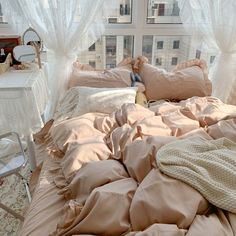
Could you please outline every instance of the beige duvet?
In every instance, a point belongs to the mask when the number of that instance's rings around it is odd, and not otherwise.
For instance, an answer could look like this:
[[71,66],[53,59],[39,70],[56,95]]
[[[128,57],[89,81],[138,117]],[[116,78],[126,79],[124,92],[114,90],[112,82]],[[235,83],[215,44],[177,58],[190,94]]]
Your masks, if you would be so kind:
[[[61,159],[56,162],[52,171],[57,174],[53,181],[58,188],[58,195],[64,198],[66,202],[56,228],[47,234],[52,235],[118,235],[197,236],[232,236],[236,235],[236,201],[231,201],[236,198],[235,178],[236,172],[236,107],[224,104],[217,99],[211,97],[201,98],[195,97],[179,103],[166,103],[147,109],[135,104],[126,104],[120,109],[110,115],[98,114],[88,114],[54,124],[47,135],[47,141],[51,143],[50,150],[55,154],[60,152]],[[201,185],[204,180],[209,183],[214,195],[204,194],[208,189],[208,185]],[[209,148],[211,152],[210,158],[200,152],[208,152]],[[218,162],[222,164],[222,169],[215,168]],[[216,141],[222,139],[227,140],[223,143]],[[224,151],[225,145],[230,153]],[[223,202],[220,206],[217,202]]]

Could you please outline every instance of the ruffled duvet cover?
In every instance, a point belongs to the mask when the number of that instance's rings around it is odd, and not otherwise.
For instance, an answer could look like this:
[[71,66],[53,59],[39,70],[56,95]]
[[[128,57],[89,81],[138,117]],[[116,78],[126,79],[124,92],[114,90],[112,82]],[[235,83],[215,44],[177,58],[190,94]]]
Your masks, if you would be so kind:
[[124,104],[121,108],[110,115],[91,113],[54,123],[45,137],[52,154],[61,157],[53,171],[58,173],[54,181],[58,189],[58,194],[63,195],[67,201],[63,209],[63,213],[55,231],[49,235],[123,235],[194,236],[210,235],[221,236],[225,235],[230,236],[236,235],[236,111],[236,107],[225,104],[213,97],[195,97],[178,103],[165,103],[154,106],[148,109],[135,104]]

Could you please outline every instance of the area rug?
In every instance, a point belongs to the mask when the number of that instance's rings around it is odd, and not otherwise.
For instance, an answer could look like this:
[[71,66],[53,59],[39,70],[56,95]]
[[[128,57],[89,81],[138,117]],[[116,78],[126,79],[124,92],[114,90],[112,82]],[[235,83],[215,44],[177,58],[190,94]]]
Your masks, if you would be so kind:
[[[0,201],[7,206],[11,208],[17,212],[23,215],[29,205],[26,191],[23,183],[21,179],[15,175],[11,175],[3,179],[3,182],[1,186],[0,184]],[[3,236],[15,236],[17,235],[17,231],[20,229],[22,222],[8,213],[2,209],[0,207],[0,235]],[[29,179],[30,175],[30,169],[28,163],[21,171],[20,173],[28,179]]]

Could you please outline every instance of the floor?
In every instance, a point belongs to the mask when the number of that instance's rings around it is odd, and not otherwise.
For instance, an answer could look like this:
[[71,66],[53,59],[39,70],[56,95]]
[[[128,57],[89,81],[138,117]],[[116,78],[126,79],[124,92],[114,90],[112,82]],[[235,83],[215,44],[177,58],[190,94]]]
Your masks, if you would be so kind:
[[[5,177],[1,186],[0,184],[0,201],[9,207],[21,214],[24,214],[27,208],[28,204],[28,200],[26,192],[23,183],[17,176],[13,175],[10,176],[6,178]],[[21,222],[0,208],[0,236],[16,236],[17,232],[21,225]],[[30,176],[30,172],[29,165],[26,165],[24,169],[22,169],[21,174],[26,177],[29,178]]]

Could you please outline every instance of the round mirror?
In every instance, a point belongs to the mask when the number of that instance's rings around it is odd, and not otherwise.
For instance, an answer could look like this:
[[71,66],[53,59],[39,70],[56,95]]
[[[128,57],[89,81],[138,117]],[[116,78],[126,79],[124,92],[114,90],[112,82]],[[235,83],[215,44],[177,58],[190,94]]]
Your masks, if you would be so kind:
[[36,51],[34,47],[29,45],[22,45],[14,47],[13,51],[13,55],[16,60],[20,62],[33,62],[35,60],[36,56],[37,56]]
[[38,47],[40,51],[42,48],[42,43],[41,39],[36,31],[30,27],[30,28],[27,29],[24,33],[22,37],[22,43],[25,45],[33,45]]

